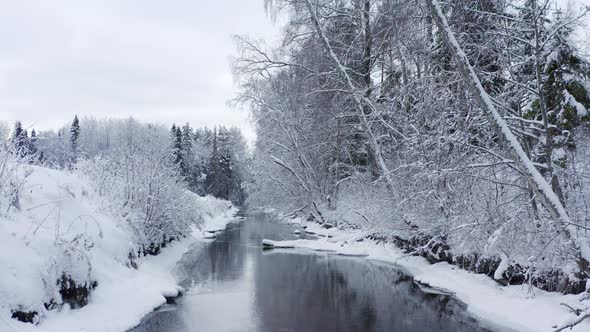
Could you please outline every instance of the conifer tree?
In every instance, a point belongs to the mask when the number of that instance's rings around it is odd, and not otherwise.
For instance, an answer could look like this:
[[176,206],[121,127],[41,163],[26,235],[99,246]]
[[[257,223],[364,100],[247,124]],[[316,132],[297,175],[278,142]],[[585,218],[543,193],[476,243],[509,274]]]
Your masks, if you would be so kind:
[[28,136],[26,132],[22,127],[22,123],[18,120],[15,124],[12,137],[12,143],[15,149],[16,153],[19,157],[24,157],[27,153],[27,144]]
[[209,170],[206,181],[207,187],[207,193],[219,198],[228,199],[231,185],[231,158],[228,153],[228,141],[227,130],[222,127],[213,130],[213,139],[211,156],[209,162]]
[[174,165],[178,166],[179,170],[183,176],[186,174],[186,168],[184,162],[182,146],[182,132],[180,127],[173,124],[170,131],[171,132],[172,146],[172,158]]
[[[571,148],[575,147],[573,132],[575,128],[584,122],[589,122],[588,109],[590,109],[590,98],[589,85],[590,66],[576,51],[568,40],[572,28],[567,27],[557,32],[548,44],[547,54],[543,73],[545,77],[543,88],[545,92],[545,101],[548,113],[548,120],[550,124],[556,126],[557,130],[555,134],[556,148],[567,146]],[[560,153],[554,156],[555,161],[565,157]],[[555,16],[559,18],[559,13]]]
[[214,129],[212,137],[212,147],[206,179],[206,192],[216,197],[217,181],[217,176],[219,172],[218,154],[217,137],[217,129]]
[[79,121],[77,115],[75,115],[74,119],[72,122],[70,129],[70,146],[71,150],[70,167],[71,167],[77,162],[78,156],[79,140],[80,130]]
[[188,122],[182,128],[181,146],[182,150],[183,168],[182,167],[183,176],[187,177],[191,176],[192,171],[193,167],[193,130]]
[[37,135],[36,130],[32,129],[28,142],[28,151],[29,155],[34,156],[34,159],[31,159],[31,163],[35,162],[36,161],[41,161],[40,156],[37,156],[37,155],[39,151],[37,144],[38,144],[37,139]]

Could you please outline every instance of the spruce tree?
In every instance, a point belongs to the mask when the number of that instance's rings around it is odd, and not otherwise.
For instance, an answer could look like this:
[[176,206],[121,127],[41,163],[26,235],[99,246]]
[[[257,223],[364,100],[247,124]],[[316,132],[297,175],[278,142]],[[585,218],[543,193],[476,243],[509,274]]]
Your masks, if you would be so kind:
[[182,127],[182,148],[184,165],[186,170],[186,174],[184,174],[187,179],[189,186],[190,191],[195,191],[197,187],[199,174],[198,167],[194,161],[193,142],[194,138],[194,134],[193,130],[188,122]]
[[181,128],[173,124],[171,129],[172,147],[172,159],[174,164],[178,166],[180,171],[181,175],[185,176],[186,172],[186,168],[184,162],[182,146],[182,135]]
[[206,181],[207,187],[207,193],[219,198],[226,199],[230,198],[230,193],[232,186],[232,164],[231,139],[229,130],[223,126],[215,129],[213,132],[212,150],[209,162],[209,170]]
[[[176,135],[176,126],[174,123],[171,127],[170,132],[171,138],[173,143],[174,143]],[[171,145],[174,146],[174,144]]]
[[[576,127],[589,120],[588,109],[590,109],[590,93],[588,89],[589,85],[590,66],[576,51],[568,39],[571,33],[571,28],[567,28],[557,32],[548,44],[548,51],[544,74],[546,78],[544,83],[545,99],[548,111],[548,121],[558,129],[555,134],[556,148],[566,146],[571,148],[575,147],[573,132]],[[558,152],[557,159],[564,157]]]
[[18,147],[19,141],[21,138],[23,131],[22,127],[22,123],[20,121],[16,121],[15,124],[12,137],[12,141],[15,146]]
[[[590,94],[588,88],[589,84],[590,66],[577,52],[570,39],[572,29],[567,24],[563,24],[560,11],[556,13],[551,20],[547,9],[542,11],[537,0],[527,0],[526,5],[521,9],[519,19],[525,23],[524,27],[536,26],[538,41],[540,45],[538,50],[527,44],[522,45],[521,52],[526,60],[518,68],[515,72],[515,78],[525,86],[534,86],[539,92],[534,94],[526,91],[515,92],[520,96],[524,96],[522,111],[524,119],[546,123],[546,139],[539,141],[529,139],[525,143],[531,146],[531,159],[541,163],[552,163],[564,167],[566,163],[566,150],[575,148],[574,131],[580,125],[590,120],[587,111],[590,107]],[[522,39],[535,40],[534,32],[523,32]],[[539,67],[540,85],[536,75],[536,68]],[[546,144],[550,144],[551,157],[547,149]]]
[[[34,156],[36,156],[38,152],[37,139],[37,134],[35,130],[33,129],[32,129],[28,142],[28,151],[29,155]],[[32,162],[36,161],[32,159],[31,162]],[[39,160],[39,158],[35,157],[35,158]]]
[[22,123],[18,120],[15,124],[12,137],[12,143],[14,147],[16,154],[20,157],[26,156],[27,152],[26,150],[28,137],[26,131],[22,127]]
[[188,122],[183,126],[182,131],[181,143],[182,147],[183,170],[183,176],[188,177],[190,176],[193,165],[193,150],[192,152],[193,144],[193,131]]
[[77,115],[75,115],[74,119],[72,122],[70,129],[70,146],[71,150],[70,167],[74,165],[77,161],[78,157],[78,149],[80,130],[79,121]]
[[206,179],[206,192],[216,197],[221,197],[221,187],[222,185],[220,180],[221,174],[221,160],[219,151],[218,140],[218,132],[217,128],[212,131],[212,147],[211,154],[209,160],[209,164],[208,171]]

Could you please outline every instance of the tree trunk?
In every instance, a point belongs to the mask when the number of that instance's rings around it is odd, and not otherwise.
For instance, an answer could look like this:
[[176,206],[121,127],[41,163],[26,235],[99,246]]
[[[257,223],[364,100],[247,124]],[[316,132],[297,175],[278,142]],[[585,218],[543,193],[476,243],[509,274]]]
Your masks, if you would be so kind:
[[334,51],[321,26],[313,5],[310,0],[306,0],[305,2],[310,18],[324,48],[330,58],[336,66],[336,70],[342,75],[348,87],[353,95],[353,99],[359,116],[362,128],[368,136],[370,153],[375,159],[376,166],[380,174],[385,179],[386,187],[393,196],[393,181],[389,170],[382,155],[381,149],[373,133],[368,120],[365,107],[371,107],[370,101],[364,95],[359,93],[359,89],[354,84],[346,69]]

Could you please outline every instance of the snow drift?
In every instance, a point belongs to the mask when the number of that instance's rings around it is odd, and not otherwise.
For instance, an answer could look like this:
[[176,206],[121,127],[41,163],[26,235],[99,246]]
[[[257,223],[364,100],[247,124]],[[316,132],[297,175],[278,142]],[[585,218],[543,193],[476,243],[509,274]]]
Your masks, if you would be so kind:
[[[141,239],[129,219],[105,209],[104,200],[95,191],[90,183],[79,175],[35,166],[19,166],[10,175],[0,195],[0,265],[2,269],[0,276],[0,330],[37,331],[120,331],[130,328],[139,323],[141,317],[166,301],[165,297],[178,295],[179,289],[171,272],[175,263],[196,239],[204,237],[201,229],[220,229],[231,220],[236,210],[229,202],[188,193],[194,204],[194,215],[188,232],[174,241],[163,243],[159,256],[134,255],[141,249]],[[31,321],[35,324],[23,323],[11,318]],[[18,187],[16,198],[10,195]]]

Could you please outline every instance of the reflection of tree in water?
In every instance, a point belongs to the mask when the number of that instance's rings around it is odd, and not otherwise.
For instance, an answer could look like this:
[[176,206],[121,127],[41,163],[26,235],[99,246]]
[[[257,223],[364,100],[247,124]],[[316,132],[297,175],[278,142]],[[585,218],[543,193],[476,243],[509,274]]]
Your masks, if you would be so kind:
[[283,254],[271,254],[263,256],[255,270],[255,297],[256,305],[260,311],[261,326],[264,331],[292,330],[297,331],[451,331],[481,331],[472,320],[461,314],[462,310],[456,302],[448,297],[423,294],[413,283],[411,279],[390,266],[375,265],[361,261],[311,255]]
[[177,272],[182,287],[188,288],[194,283],[199,283],[208,280],[224,281],[239,278],[243,272],[243,268],[246,261],[246,251],[244,247],[240,245],[241,229],[236,227],[220,235],[218,239],[209,243],[201,244],[202,248],[194,249],[185,254],[178,265]]
[[190,330],[182,318],[178,316],[178,312],[175,310],[172,311],[158,312],[153,315],[153,319],[149,316],[144,319],[141,325],[127,332],[151,332],[174,331],[190,331]]

